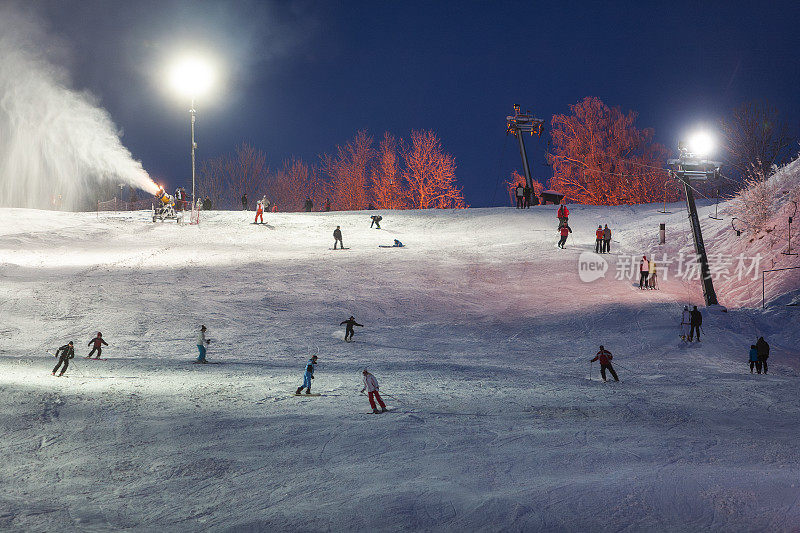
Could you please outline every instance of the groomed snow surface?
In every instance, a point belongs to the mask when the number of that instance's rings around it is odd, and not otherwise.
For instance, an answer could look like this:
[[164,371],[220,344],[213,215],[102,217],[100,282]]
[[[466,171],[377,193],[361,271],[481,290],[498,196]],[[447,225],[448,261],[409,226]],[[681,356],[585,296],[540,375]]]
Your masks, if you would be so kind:
[[[253,212],[204,212],[200,226],[150,222],[148,213],[102,214],[0,209],[0,529],[16,531],[404,531],[798,531],[800,527],[800,407],[797,328],[799,307],[780,304],[765,311],[729,306],[729,313],[705,312],[703,342],[686,346],[678,337],[682,305],[703,304],[699,283],[667,278],[659,291],[640,291],[633,280],[616,280],[613,264],[604,278],[585,284],[578,276],[578,256],[593,251],[596,225],[608,223],[615,235],[609,262],[651,251],[673,253],[692,250],[684,206],[676,204],[663,216],[657,206],[606,208],[571,206],[572,235],[565,251],[557,248],[555,208],[383,212],[382,230],[370,229],[368,212],[268,214],[266,225],[251,225]],[[359,390],[364,366],[375,374],[391,412],[375,416]],[[749,374],[748,347],[764,334],[772,347],[768,375]],[[707,207],[700,211],[712,253],[729,241],[730,221],[712,221]],[[612,352],[621,383],[600,382],[598,363],[589,363],[601,343]],[[54,350],[72,339],[78,352],[64,378],[51,377]],[[313,398],[295,397],[307,358],[319,353]],[[210,365],[193,365],[198,324],[208,325]],[[81,359],[97,330],[109,343],[100,362]],[[352,314],[361,324],[352,343],[344,343],[340,322]],[[334,226],[341,225],[348,251],[332,251]],[[737,283],[740,294],[760,294],[760,278]],[[668,246],[657,247],[658,222],[667,222]],[[396,237],[407,247],[384,249]]]

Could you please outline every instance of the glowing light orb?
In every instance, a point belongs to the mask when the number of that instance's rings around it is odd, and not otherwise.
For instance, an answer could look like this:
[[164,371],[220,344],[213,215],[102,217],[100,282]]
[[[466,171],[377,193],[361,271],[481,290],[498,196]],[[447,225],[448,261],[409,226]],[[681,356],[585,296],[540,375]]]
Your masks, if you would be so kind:
[[690,137],[688,141],[688,146],[692,153],[699,156],[704,156],[710,154],[714,148],[714,141],[710,134],[706,132],[697,132]]
[[210,63],[198,57],[187,57],[175,63],[170,72],[170,83],[175,90],[183,95],[194,98],[207,92],[213,86],[215,75],[214,70]]

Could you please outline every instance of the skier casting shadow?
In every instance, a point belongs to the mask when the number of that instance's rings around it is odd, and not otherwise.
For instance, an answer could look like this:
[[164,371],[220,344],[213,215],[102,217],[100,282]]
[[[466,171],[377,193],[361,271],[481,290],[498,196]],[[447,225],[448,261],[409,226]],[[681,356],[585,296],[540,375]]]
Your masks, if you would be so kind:
[[314,354],[308,361],[305,369],[303,385],[298,388],[295,393],[297,395],[301,394],[301,392],[305,387],[306,391],[306,394],[311,394],[311,382],[314,378],[313,371],[314,373],[314,365],[316,365],[318,357]]
[[364,327],[362,325],[356,322],[353,316],[350,316],[348,319],[340,323],[340,325],[346,325],[346,330],[344,340],[347,342],[351,342],[354,334],[354,326]]
[[95,351],[97,352],[95,359],[100,359],[102,352],[102,345],[108,345],[102,338],[102,333],[98,332],[96,337],[89,342],[87,346],[94,344],[91,351],[85,358],[91,358]]
[[601,376],[603,381],[607,381],[606,376],[606,369],[610,372],[615,381],[620,381],[611,363],[613,356],[609,351],[605,350],[603,345],[601,345],[599,350],[594,358],[590,362],[598,361],[599,359]]
[[51,375],[56,375],[56,371],[61,367],[61,372],[57,375],[63,376],[67,369],[69,364],[69,359],[74,358],[74,350],[73,343],[71,340],[69,343],[57,349],[56,353],[56,357],[59,357],[59,360],[53,370]]
[[335,240],[333,249],[336,250],[337,248],[337,244],[341,244],[341,249],[345,249],[344,248],[340,226],[337,226],[333,233],[334,238]]

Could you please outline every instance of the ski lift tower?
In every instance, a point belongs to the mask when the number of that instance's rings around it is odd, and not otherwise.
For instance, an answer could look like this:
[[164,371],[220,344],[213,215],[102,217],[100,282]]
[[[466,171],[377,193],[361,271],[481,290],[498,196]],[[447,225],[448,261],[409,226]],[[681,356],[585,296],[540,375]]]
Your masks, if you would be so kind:
[[678,147],[680,157],[676,159],[668,159],[669,174],[683,184],[685,192],[689,219],[691,224],[696,254],[700,263],[704,298],[707,306],[719,304],[717,298],[710,273],[707,254],[704,244],[691,182],[705,181],[712,177],[718,177],[721,163],[717,161],[712,161],[705,158],[711,149],[711,138],[704,134],[696,134],[689,143],[679,142]]
[[535,134],[540,137],[543,131],[544,120],[535,117],[528,112],[522,114],[520,104],[514,104],[514,115],[507,116],[507,135],[512,134],[518,139],[520,152],[522,160],[524,173],[527,187],[533,190],[533,183],[531,175],[523,137],[524,133]]

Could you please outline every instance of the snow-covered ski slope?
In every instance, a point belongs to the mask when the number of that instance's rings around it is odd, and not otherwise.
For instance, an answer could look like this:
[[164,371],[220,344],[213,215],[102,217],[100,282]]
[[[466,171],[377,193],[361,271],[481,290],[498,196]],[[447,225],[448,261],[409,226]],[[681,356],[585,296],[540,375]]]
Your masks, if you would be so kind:
[[[0,209],[0,529],[22,531],[368,531],[797,531],[800,527],[800,420],[798,307],[775,306],[766,312],[729,305],[730,313],[705,313],[703,342],[689,346],[679,341],[679,315],[684,304],[703,304],[698,282],[662,279],[660,291],[640,292],[631,279],[616,280],[613,264],[603,278],[587,284],[578,277],[578,257],[594,249],[594,229],[607,222],[615,234],[608,263],[645,252],[675,254],[692,249],[684,207],[676,203],[665,216],[654,206],[608,208],[571,206],[572,235],[565,250],[556,249],[555,208],[383,212],[382,230],[369,229],[369,212],[268,214],[266,226],[251,225],[253,212],[204,212],[200,226],[149,222],[148,213],[95,215]],[[360,370],[366,366],[377,376],[390,413],[373,416],[361,389]],[[746,366],[748,347],[762,334],[772,345],[769,375],[751,375]],[[700,210],[711,253],[729,242],[730,220],[712,221],[707,207]],[[598,365],[588,363],[601,344],[611,351],[622,383],[600,383]],[[64,378],[51,377],[53,349],[73,339],[78,354]],[[319,353],[313,398],[294,398],[307,358]],[[207,324],[212,365],[194,365],[196,330]],[[97,330],[109,343],[100,362],[81,359]],[[340,322],[352,314],[360,324],[353,343],[344,343]],[[760,279],[736,283],[738,294],[760,294]],[[347,251],[332,251],[334,226],[341,225]],[[659,222],[667,222],[667,246],[656,246]],[[381,249],[398,237],[407,248]]]

